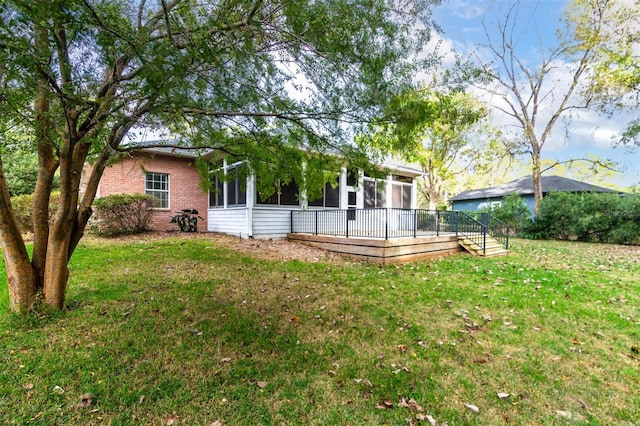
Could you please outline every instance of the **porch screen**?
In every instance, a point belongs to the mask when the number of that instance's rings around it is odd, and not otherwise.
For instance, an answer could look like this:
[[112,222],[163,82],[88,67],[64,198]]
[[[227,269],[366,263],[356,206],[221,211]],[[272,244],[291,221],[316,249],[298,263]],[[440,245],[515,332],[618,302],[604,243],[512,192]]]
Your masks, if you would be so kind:
[[299,204],[298,197],[299,189],[296,183],[293,180],[287,184],[279,185],[279,188],[270,196],[266,197],[259,192],[256,193],[257,197],[257,204],[279,205],[298,206]]
[[227,174],[233,177],[228,181],[227,186],[227,203],[228,207],[239,206],[246,205],[246,192],[242,186],[242,175],[236,167],[232,169],[228,170]]
[[364,208],[384,208],[386,205],[386,181],[378,181],[365,178],[363,183],[364,195]]
[[393,181],[392,186],[392,207],[395,208],[410,209],[412,202],[411,196],[412,192],[412,185],[413,179],[409,177],[397,175],[392,176]]
[[331,183],[327,182],[324,187],[322,197],[314,200],[310,200],[308,203],[309,206],[322,207],[339,207],[339,200],[340,190],[339,185],[332,186]]

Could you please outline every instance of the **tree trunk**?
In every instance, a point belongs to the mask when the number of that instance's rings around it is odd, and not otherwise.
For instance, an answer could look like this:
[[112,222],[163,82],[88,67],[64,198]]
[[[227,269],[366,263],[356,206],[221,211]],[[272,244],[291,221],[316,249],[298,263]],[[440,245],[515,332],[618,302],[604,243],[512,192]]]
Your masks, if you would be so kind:
[[542,184],[541,179],[541,173],[540,154],[539,150],[534,149],[532,155],[532,160],[533,164],[532,173],[534,196],[534,216],[538,219],[540,212],[540,206],[543,196]]
[[68,263],[69,233],[59,229],[50,233],[48,248],[45,266],[44,283],[44,299],[47,306],[57,310],[64,309],[65,295],[69,274]]
[[0,240],[6,269],[9,292],[10,310],[14,312],[26,312],[32,309],[36,291],[34,283],[34,274],[22,236],[21,231],[16,221],[12,210],[10,198],[4,175],[1,158],[0,159]]

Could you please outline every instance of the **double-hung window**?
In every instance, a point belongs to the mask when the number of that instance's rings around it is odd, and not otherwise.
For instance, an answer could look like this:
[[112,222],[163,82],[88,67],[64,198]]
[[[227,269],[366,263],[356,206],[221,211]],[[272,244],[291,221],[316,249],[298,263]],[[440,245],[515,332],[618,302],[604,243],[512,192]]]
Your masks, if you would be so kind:
[[151,207],[162,209],[169,209],[169,175],[167,174],[152,172],[147,172],[145,176],[145,193],[152,196]]

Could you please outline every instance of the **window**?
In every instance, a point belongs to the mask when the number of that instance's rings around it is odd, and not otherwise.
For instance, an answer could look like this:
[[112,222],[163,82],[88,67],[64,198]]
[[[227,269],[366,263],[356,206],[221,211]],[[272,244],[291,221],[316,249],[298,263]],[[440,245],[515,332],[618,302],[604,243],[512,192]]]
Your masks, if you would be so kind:
[[152,205],[153,208],[169,209],[169,175],[160,173],[148,172],[145,177],[145,194],[153,196]]
[[365,179],[363,184],[364,194],[364,208],[384,208],[386,205],[386,182],[384,181],[369,179]]
[[[334,186],[329,182],[327,182],[324,187],[322,196],[319,198],[314,200],[310,200],[308,203],[309,206],[325,207],[339,207],[339,198],[340,190],[339,185]],[[337,178],[334,184],[338,183]]]
[[257,192],[257,200],[258,204],[277,205],[298,206],[299,204],[298,197],[299,189],[296,183],[293,180],[287,184],[279,185],[279,188],[270,196],[265,198],[265,196],[259,192]]

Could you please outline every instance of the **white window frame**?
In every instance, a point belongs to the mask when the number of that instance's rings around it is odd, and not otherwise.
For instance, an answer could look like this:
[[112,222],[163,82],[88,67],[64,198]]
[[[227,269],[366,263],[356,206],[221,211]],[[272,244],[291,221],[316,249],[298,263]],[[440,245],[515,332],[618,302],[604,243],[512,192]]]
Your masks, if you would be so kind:
[[[148,170],[145,174],[145,194],[153,196],[153,205],[150,207],[153,209],[162,210],[166,210],[170,209],[170,175],[166,173],[156,172],[150,172]],[[163,181],[166,177],[166,189],[149,188],[149,183],[153,183],[158,182],[154,177],[161,177],[160,184],[163,185],[164,183]],[[166,206],[162,205],[160,206],[157,205],[160,199],[155,195],[159,193],[166,194]],[[148,178],[152,177],[152,179]]]

